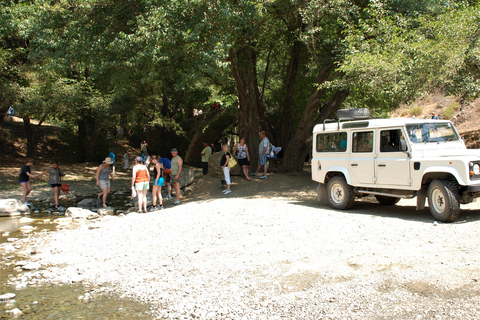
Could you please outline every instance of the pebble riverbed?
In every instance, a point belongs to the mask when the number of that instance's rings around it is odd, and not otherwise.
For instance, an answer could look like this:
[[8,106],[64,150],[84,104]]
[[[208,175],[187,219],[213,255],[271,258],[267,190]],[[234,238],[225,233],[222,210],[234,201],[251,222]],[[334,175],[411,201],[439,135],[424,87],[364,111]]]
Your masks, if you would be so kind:
[[[49,319],[76,319],[66,310],[89,309],[93,312],[83,317],[95,319],[127,319],[122,312],[130,312],[131,319],[149,318],[156,319],[480,319],[480,269],[479,265],[480,255],[480,213],[477,208],[465,211],[457,223],[444,224],[435,222],[427,210],[416,213],[410,203],[393,207],[386,207],[370,203],[359,203],[351,211],[334,211],[313,202],[291,201],[282,198],[256,199],[229,198],[185,203],[179,206],[156,212],[103,217],[92,221],[77,221],[54,232],[42,232],[4,244],[0,248],[4,268],[13,268],[1,293],[8,293],[14,288],[19,300],[25,290],[60,290],[67,287],[66,304],[51,305],[33,297],[21,303],[2,302],[4,309],[15,307],[21,312],[30,314],[29,319]],[[119,299],[112,309],[100,314],[101,306],[109,299]],[[25,270],[23,263],[30,264],[30,270]],[[101,316],[92,318],[95,311]],[[38,312],[40,306],[47,310]]]
[[[156,212],[103,217],[96,220],[66,221],[56,232],[41,232],[2,244],[0,249],[3,267],[9,271],[1,293],[16,293],[17,297],[3,301],[4,317],[14,317],[13,309],[25,314],[25,319],[162,319],[480,319],[480,295],[479,240],[480,212],[476,209],[465,209],[458,222],[446,224],[434,222],[427,209],[416,213],[411,202],[390,208],[371,203],[359,203],[351,211],[334,211],[313,202],[291,201],[282,198],[258,199],[229,198],[185,203],[179,206]],[[64,293],[65,299],[51,304],[41,298],[56,290]],[[38,295],[23,299],[23,294],[29,295],[38,290]]]

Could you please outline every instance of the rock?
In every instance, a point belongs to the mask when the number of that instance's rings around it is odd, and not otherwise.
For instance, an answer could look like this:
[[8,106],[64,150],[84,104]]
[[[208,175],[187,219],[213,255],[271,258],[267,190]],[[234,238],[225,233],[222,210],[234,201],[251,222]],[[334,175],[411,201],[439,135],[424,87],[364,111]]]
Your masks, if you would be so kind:
[[101,207],[102,203],[100,200],[92,198],[86,198],[77,203],[77,207],[84,208],[96,208]]
[[96,213],[86,209],[74,207],[69,207],[66,211],[65,213],[66,217],[70,217],[76,219],[89,219],[89,220],[98,218],[99,214]]
[[40,268],[41,266],[42,265],[36,262],[31,262],[23,266],[22,267],[23,270],[36,270]]
[[114,209],[109,207],[110,208],[102,208],[97,210],[97,213],[102,216],[109,215],[114,215]]
[[23,214],[29,214],[30,212],[30,208],[17,199],[3,199],[1,200],[0,201],[0,216],[13,216]]
[[15,308],[11,310],[7,310],[6,313],[13,315],[14,317],[18,317],[22,315],[23,315],[23,313],[20,309],[16,308]]
[[0,301],[3,301],[12,299],[16,297],[17,296],[13,293],[8,293],[0,295]]
[[[219,152],[217,152],[211,155],[211,156],[209,160],[209,170],[208,175],[210,175],[224,179],[224,174],[223,170],[220,165],[220,162],[223,155],[223,151]],[[242,171],[241,167],[237,164],[236,166],[230,169],[230,175],[234,175],[238,176],[242,174],[243,174]]]
[[[183,166],[182,170],[179,177],[180,187],[183,188],[193,183],[194,181],[194,176],[195,172],[193,168],[187,166]],[[172,179],[173,181],[173,176]]]

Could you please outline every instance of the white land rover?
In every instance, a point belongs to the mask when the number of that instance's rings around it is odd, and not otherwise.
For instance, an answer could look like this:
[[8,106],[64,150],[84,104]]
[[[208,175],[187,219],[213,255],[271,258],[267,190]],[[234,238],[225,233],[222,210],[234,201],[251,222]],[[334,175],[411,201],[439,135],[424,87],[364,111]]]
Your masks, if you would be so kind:
[[460,214],[460,203],[464,204],[472,202],[474,198],[480,197],[480,150],[468,150],[451,121],[437,120],[422,120],[403,118],[395,119],[366,119],[350,121],[328,120],[314,127],[313,136],[312,179],[319,182],[317,193],[320,201],[327,199],[331,206],[336,209],[347,209],[352,206],[356,197],[373,194],[382,205],[394,205],[402,198],[417,198],[417,210],[425,208],[425,199],[428,198],[429,209],[434,217],[438,220],[446,222],[454,221]]

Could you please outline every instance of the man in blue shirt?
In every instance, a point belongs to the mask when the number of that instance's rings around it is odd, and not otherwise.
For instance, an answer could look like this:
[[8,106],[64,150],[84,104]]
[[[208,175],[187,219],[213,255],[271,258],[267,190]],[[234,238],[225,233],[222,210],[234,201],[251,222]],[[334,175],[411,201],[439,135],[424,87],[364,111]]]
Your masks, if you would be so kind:
[[164,180],[167,186],[167,195],[166,199],[170,199],[171,197],[171,185],[170,181],[171,175],[171,162],[169,159],[160,157],[160,154],[158,162],[162,165],[164,170],[163,169]]

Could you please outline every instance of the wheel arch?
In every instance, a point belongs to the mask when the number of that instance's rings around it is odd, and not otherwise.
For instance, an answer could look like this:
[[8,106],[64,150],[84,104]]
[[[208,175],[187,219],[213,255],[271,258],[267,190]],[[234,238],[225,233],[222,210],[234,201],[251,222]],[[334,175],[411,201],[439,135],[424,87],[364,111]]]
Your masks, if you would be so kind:
[[325,175],[324,184],[327,184],[330,179],[336,176],[340,176],[344,178],[347,183],[347,184],[352,185],[352,181],[349,173],[347,169],[343,167],[337,167],[335,168],[330,168],[328,173]]
[[434,180],[447,180],[451,182],[458,188],[459,185],[466,185],[466,183],[461,176],[458,171],[454,168],[442,168],[442,171],[434,170],[429,170],[425,172],[422,178],[422,188],[427,189],[429,184]]

